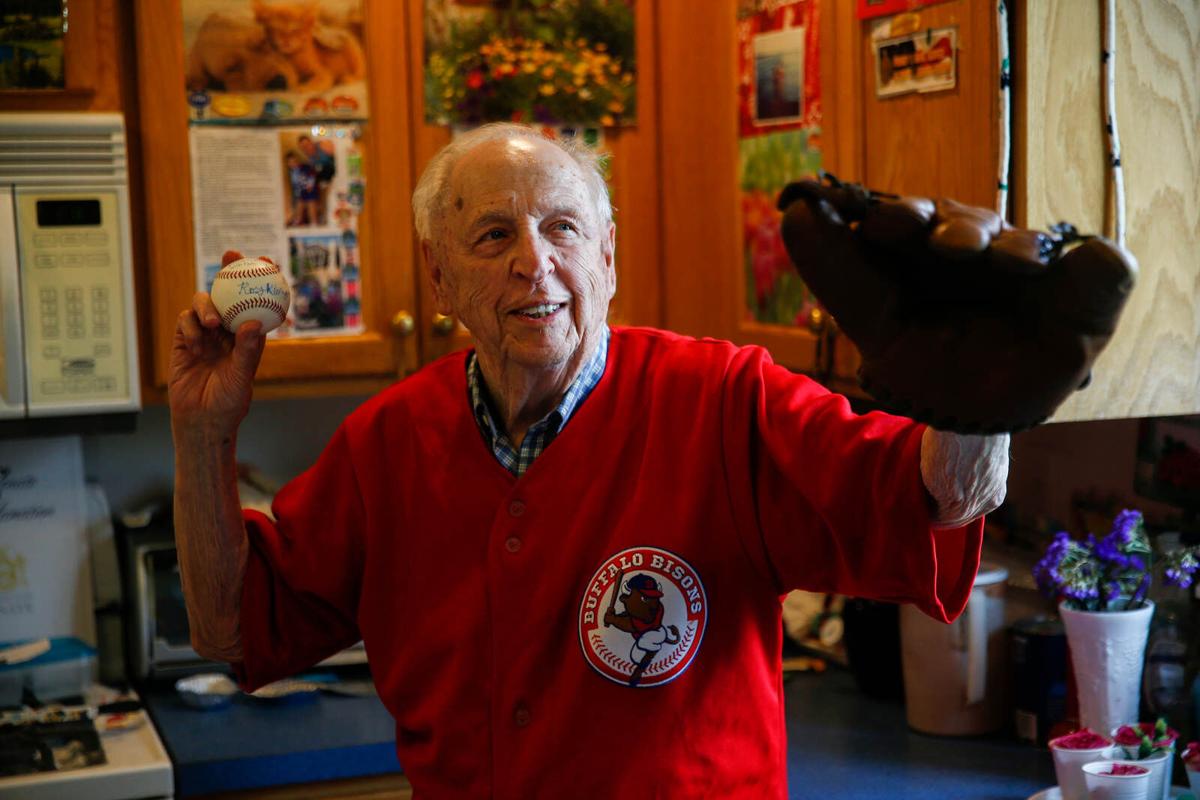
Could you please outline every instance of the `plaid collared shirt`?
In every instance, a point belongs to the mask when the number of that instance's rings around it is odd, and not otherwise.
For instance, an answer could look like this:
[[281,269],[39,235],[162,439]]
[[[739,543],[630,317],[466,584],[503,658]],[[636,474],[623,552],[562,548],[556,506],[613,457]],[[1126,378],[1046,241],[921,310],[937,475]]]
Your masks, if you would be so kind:
[[600,381],[605,369],[610,332],[607,327],[595,352],[572,383],[557,407],[529,428],[519,448],[514,447],[510,438],[497,424],[491,408],[484,379],[475,353],[471,353],[467,362],[467,378],[470,400],[478,426],[486,442],[501,465],[517,477],[521,476],[561,431],[574,412]]

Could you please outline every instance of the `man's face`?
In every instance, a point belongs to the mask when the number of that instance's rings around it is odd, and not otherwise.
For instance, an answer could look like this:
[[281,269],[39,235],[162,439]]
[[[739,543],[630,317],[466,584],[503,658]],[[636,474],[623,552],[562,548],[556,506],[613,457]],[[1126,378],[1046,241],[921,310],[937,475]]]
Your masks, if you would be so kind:
[[483,142],[460,159],[451,174],[449,206],[427,250],[439,312],[457,316],[474,336],[481,357],[535,369],[554,369],[567,364],[586,339],[592,343],[605,322],[609,303],[616,289],[613,261],[614,225],[602,226],[581,172],[570,156],[546,141],[524,138]]

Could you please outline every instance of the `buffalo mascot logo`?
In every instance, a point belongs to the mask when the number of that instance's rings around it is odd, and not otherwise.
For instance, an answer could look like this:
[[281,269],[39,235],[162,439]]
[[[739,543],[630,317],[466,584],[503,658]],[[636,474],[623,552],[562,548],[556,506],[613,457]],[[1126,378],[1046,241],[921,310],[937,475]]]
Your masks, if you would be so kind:
[[655,547],[638,547],[625,550],[607,559],[590,579],[580,607],[579,630],[581,649],[590,666],[606,678],[631,687],[649,687],[665,684],[678,677],[688,668],[700,646],[707,620],[707,598],[698,574],[687,562],[673,553]]

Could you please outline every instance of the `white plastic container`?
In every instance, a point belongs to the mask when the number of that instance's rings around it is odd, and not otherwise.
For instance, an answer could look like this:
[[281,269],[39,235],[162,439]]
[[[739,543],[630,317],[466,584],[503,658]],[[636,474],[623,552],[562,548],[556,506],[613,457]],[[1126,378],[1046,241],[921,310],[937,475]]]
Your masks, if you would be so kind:
[[938,735],[979,735],[1000,729],[1008,718],[1005,702],[1007,656],[1005,620],[1005,592],[1008,573],[1003,567],[981,563],[965,612],[954,622],[947,625],[927,617],[913,606],[905,605],[900,608],[901,645],[907,721],[913,730]]
[[50,639],[50,650],[27,662],[9,665],[0,665],[0,706],[17,706],[22,704],[22,697],[27,688],[38,701],[49,702],[82,695],[87,687],[95,682],[97,669],[96,650],[84,642],[72,637]]
[[[1082,766],[1090,800],[1145,800],[1148,796],[1150,774],[1147,768],[1137,762],[1123,760],[1097,761]],[[1110,774],[1114,765],[1134,766],[1140,770],[1139,774],[1121,775]]]
[[1094,748],[1081,749],[1061,747],[1057,744],[1067,737],[1060,737],[1049,742],[1049,747],[1053,756],[1056,776],[1062,800],[1088,800],[1088,790],[1082,766],[1095,761],[1111,760],[1118,751],[1110,743]]

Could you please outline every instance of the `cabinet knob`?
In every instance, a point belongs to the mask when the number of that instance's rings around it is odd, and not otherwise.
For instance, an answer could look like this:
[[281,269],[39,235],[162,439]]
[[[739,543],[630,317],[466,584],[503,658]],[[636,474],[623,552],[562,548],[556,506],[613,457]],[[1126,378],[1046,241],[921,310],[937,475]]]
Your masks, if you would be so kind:
[[410,312],[402,310],[397,312],[392,318],[391,325],[393,332],[400,337],[406,337],[411,335],[415,330],[415,320]]
[[813,307],[809,313],[807,324],[810,331],[815,334],[819,334],[825,329],[827,322],[827,315],[820,307]]
[[449,336],[455,330],[456,324],[454,317],[437,313],[435,313],[432,322],[432,329],[434,334],[440,336]]

